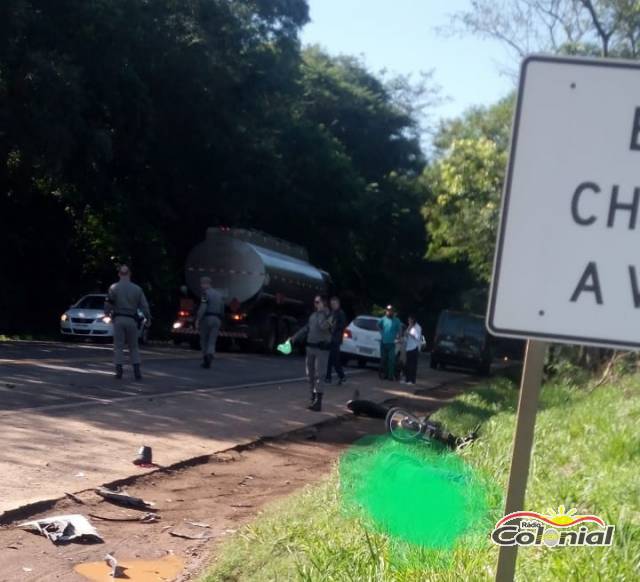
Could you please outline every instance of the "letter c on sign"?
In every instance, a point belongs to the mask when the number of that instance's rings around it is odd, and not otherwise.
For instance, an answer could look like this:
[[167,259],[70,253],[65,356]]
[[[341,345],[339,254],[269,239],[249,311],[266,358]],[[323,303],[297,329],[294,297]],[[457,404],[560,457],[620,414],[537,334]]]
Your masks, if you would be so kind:
[[587,226],[593,224],[596,220],[596,216],[592,214],[589,218],[584,218],[579,214],[578,208],[580,197],[585,190],[591,190],[595,193],[599,193],[601,190],[599,186],[592,182],[583,182],[578,186],[573,195],[571,205],[571,212],[574,220],[578,225]]
[[515,525],[505,525],[494,530],[491,535],[491,539],[495,544],[503,546],[514,546],[515,544],[514,538],[519,528]]

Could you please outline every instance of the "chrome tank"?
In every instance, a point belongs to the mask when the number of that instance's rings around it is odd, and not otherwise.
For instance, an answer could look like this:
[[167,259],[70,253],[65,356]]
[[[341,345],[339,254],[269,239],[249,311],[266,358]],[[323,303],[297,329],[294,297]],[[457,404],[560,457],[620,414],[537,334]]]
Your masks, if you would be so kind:
[[200,277],[207,276],[211,278],[212,286],[222,292],[226,305],[239,306],[259,297],[271,297],[280,303],[311,304],[314,295],[326,292],[328,275],[309,263],[306,250],[301,247],[256,231],[242,229],[208,228],[206,240],[194,247],[188,255],[185,272],[187,286],[194,295],[200,295]]

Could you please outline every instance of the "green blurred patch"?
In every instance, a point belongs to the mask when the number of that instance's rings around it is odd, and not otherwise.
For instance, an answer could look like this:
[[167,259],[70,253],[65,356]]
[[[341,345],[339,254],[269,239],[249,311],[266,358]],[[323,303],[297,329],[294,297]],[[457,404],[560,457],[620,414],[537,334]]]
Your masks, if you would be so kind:
[[342,457],[339,466],[341,500],[347,513],[360,518],[373,530],[422,547],[437,549],[451,549],[462,536],[478,525],[487,512],[487,492],[485,486],[470,467],[458,456],[439,446],[430,446],[424,442],[409,444],[396,442],[388,436],[368,437],[357,443]]

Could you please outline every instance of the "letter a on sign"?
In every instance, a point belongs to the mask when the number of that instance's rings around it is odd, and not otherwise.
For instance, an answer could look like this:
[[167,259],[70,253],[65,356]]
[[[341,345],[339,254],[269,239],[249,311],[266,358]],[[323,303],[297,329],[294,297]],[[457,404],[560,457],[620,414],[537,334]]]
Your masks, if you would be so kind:
[[590,292],[594,293],[596,302],[600,305],[603,303],[602,298],[602,294],[599,281],[597,267],[594,262],[590,262],[584,272],[570,300],[574,302],[578,300],[582,292]]
[[487,327],[495,335],[533,340],[640,349],[640,282],[629,266],[638,265],[640,223],[640,62],[604,59],[532,56],[523,61],[502,203],[501,215],[487,317]]

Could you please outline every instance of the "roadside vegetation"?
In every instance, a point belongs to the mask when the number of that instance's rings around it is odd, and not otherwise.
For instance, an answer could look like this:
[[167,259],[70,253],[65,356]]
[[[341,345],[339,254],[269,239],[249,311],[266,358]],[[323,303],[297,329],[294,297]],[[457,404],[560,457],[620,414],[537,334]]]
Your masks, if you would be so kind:
[[[416,80],[372,73],[358,58],[328,55],[318,47],[301,47],[299,31],[310,19],[306,0],[161,0],[143,3],[126,0],[52,2],[7,0],[0,7],[0,226],[8,252],[0,253],[0,270],[13,274],[0,289],[0,304],[13,306],[0,312],[0,330],[6,334],[55,330],[61,310],[86,292],[103,291],[114,280],[116,263],[128,262],[153,305],[156,335],[167,329],[177,305],[186,253],[203,238],[207,227],[220,225],[259,229],[307,247],[313,263],[330,272],[346,303],[359,310],[392,302],[412,310],[426,294],[436,310],[473,281],[463,265],[434,266],[425,262],[426,232],[420,211],[425,195],[418,181],[426,161],[420,144],[423,114],[438,92],[428,76]],[[41,301],[41,281],[47,284],[47,301]]]
[[[346,514],[341,505],[338,469],[324,482],[274,504],[224,545],[203,582],[285,580],[331,581],[362,580],[408,581],[427,580],[492,580],[498,551],[487,538],[503,507],[502,493],[507,481],[518,391],[508,379],[497,379],[458,398],[434,415],[455,433],[463,433],[481,422],[481,439],[460,454],[486,484],[488,511],[483,530],[467,535],[451,552],[412,547],[370,530],[361,521]],[[556,380],[543,387],[537,422],[535,443],[526,507],[544,513],[563,505],[583,513],[596,514],[617,527],[612,548],[520,549],[517,579],[530,581],[591,580],[596,572],[605,572],[608,580],[637,580],[640,574],[640,486],[637,469],[640,458],[640,375],[635,374],[598,387],[578,385],[568,380]]]

